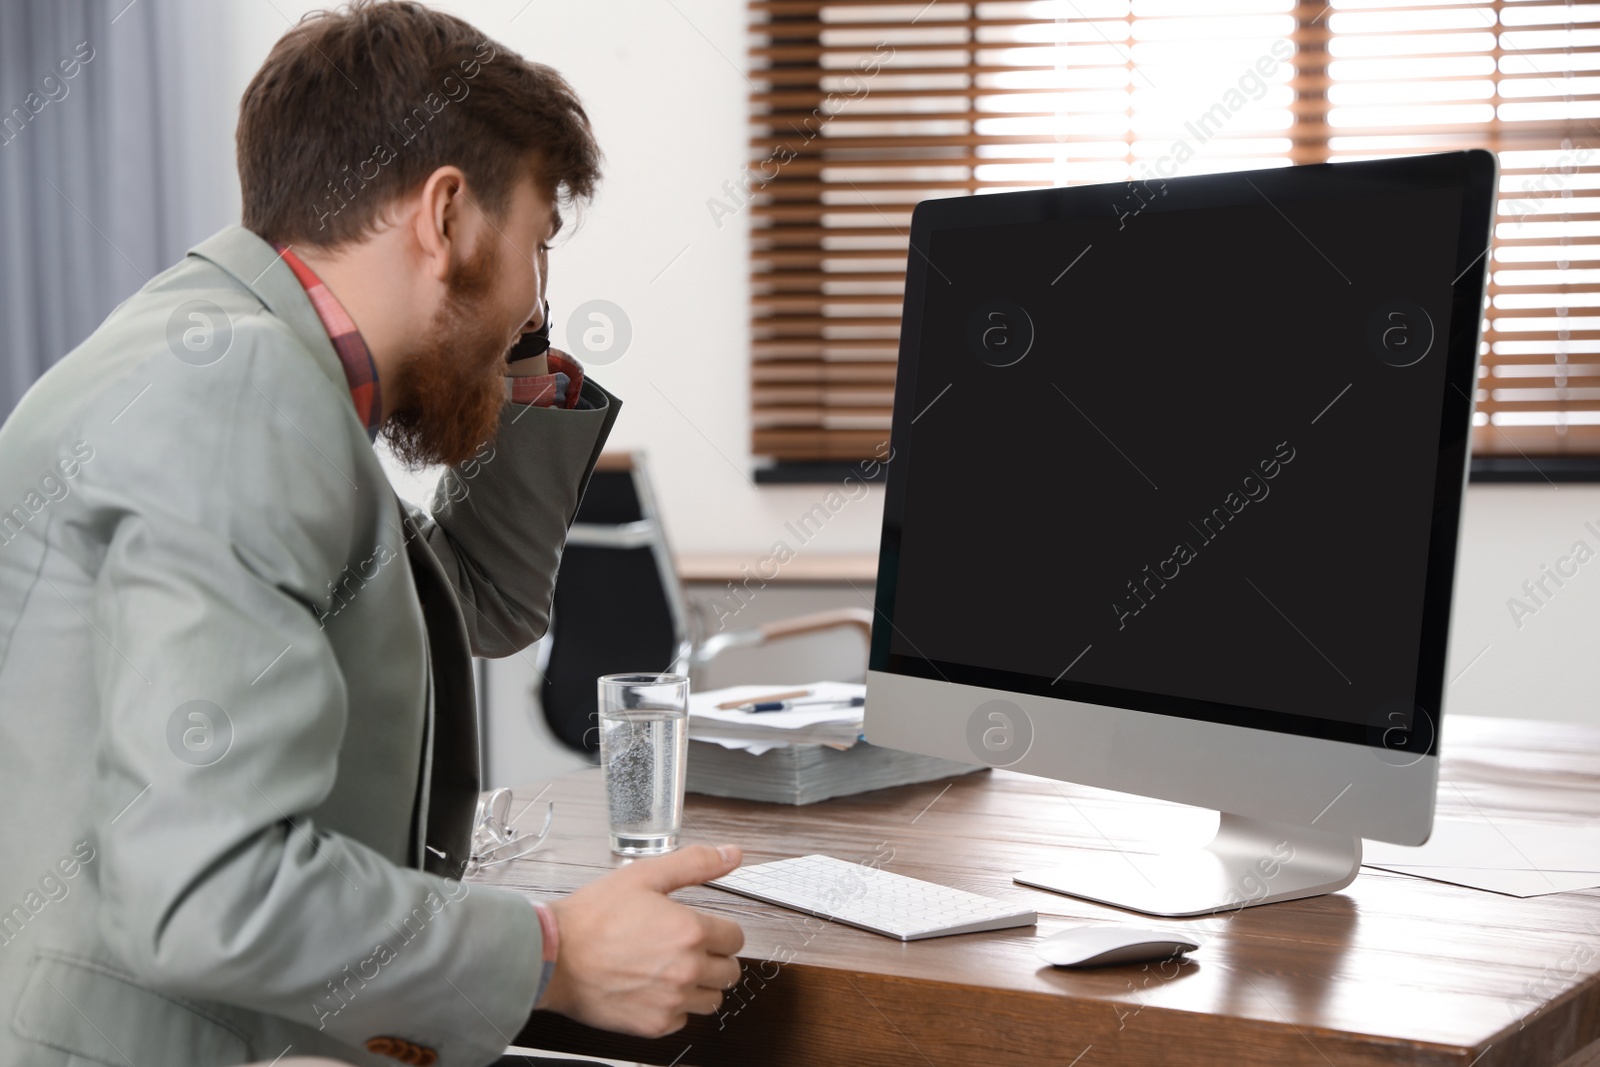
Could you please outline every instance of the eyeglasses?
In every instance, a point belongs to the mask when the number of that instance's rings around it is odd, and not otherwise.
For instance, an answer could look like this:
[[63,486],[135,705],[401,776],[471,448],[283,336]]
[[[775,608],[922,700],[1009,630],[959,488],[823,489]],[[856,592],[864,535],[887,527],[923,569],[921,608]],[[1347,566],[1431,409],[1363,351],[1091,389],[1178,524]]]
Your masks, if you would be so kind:
[[499,788],[480,798],[475,815],[470,857],[464,874],[471,875],[484,869],[503,864],[530,854],[540,846],[548,835],[553,820],[554,804],[547,802],[542,824],[537,832],[530,834],[520,833],[509,825],[512,796],[510,788]]

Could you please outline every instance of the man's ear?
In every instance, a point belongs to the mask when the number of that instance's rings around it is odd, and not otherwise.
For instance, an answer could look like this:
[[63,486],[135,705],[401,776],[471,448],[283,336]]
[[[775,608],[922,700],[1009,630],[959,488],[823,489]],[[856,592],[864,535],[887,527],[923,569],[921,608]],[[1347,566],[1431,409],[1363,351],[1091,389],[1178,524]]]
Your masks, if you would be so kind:
[[441,282],[449,277],[453,260],[463,258],[470,243],[467,236],[466,213],[472,210],[466,200],[465,174],[456,166],[443,166],[436,169],[425,181],[419,194],[419,208],[414,217],[415,238],[429,274]]

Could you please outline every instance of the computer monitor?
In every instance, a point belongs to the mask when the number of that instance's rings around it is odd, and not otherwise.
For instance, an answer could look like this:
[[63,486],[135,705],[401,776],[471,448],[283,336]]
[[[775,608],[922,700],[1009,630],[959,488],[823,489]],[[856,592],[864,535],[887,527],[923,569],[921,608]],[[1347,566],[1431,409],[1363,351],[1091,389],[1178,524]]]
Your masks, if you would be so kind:
[[1421,156],[923,201],[912,218],[864,728],[871,743],[1214,809],[1222,813],[1217,839],[1196,853],[1150,857],[1087,849],[1064,851],[1017,881],[1152,914],[1191,915],[1339,890],[1357,875],[1363,837],[1415,846],[1431,834],[1449,622],[1497,169],[1488,151]]

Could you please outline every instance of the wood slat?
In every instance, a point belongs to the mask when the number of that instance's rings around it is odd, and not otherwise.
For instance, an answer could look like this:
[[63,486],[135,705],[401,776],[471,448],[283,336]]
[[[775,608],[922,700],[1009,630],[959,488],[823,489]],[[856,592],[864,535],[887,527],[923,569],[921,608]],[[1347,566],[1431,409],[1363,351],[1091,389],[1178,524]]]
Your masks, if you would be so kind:
[[824,424],[830,419],[852,420],[858,423],[869,420],[874,428],[888,429],[891,412],[890,405],[880,402],[884,399],[880,393],[878,406],[844,407],[814,403],[810,406],[791,401],[763,407],[756,424],[758,429],[774,429],[788,427],[808,427]]
[[[1548,237],[1520,236],[1514,231],[1506,236],[1496,236],[1493,242],[1496,247],[1530,247],[1561,245],[1562,241]],[[1600,248],[1600,236],[1571,239],[1570,245],[1575,248]],[[1540,212],[1536,212],[1529,221],[1541,221]],[[1506,263],[1507,269],[1516,269],[1520,264]]]
[[754,454],[786,458],[801,458],[809,460],[857,460],[883,454],[880,446],[887,440],[887,434],[881,431],[867,430],[755,430],[751,434]]
[[[827,56],[856,56],[870,60],[879,55],[874,44],[822,44],[787,44],[754,46],[750,50],[751,57],[781,62],[820,59]],[[1055,42],[935,42],[888,41],[895,52],[919,53],[958,52],[1027,51],[1043,49],[1057,50],[1062,46]]]
[[840,408],[847,412],[868,410],[877,417],[888,418],[892,407],[892,389],[825,389],[811,386],[796,385],[772,387],[757,387],[752,391],[763,413],[761,425],[769,427],[780,424],[773,421],[773,415],[793,409],[805,410],[806,415],[798,424],[811,425],[820,420],[819,416]]
[[[1556,318],[1555,309],[1544,308],[1493,308],[1486,313],[1493,319]],[[1569,317],[1600,317],[1600,307],[1593,308],[1572,308],[1569,313]]]
[[[1497,353],[1484,359],[1493,359],[1493,363],[1480,368],[1484,379],[1492,379],[1496,373],[1503,371],[1515,371],[1535,366],[1554,367],[1561,358],[1563,365],[1573,367],[1600,366],[1600,351],[1586,351],[1574,348],[1562,358],[1554,350],[1559,341],[1538,342],[1543,347],[1547,345],[1553,350],[1543,353],[1523,353],[1507,354]],[[1586,342],[1600,347],[1600,337]]]
[[[1516,379],[1485,379],[1480,382],[1482,388],[1477,391],[1485,398],[1478,410],[1491,410],[1483,404],[1492,404],[1499,410],[1560,410],[1556,409],[1540,409],[1527,406],[1527,402],[1508,399],[1494,400],[1491,393],[1528,389],[1560,394],[1580,389],[1591,403],[1600,395],[1600,377],[1581,377],[1574,377],[1558,385],[1559,379],[1551,377]],[[1569,403],[1576,400],[1578,395],[1567,398]]]
[[1032,181],[1021,183],[1014,181],[990,179],[966,179],[962,180],[943,180],[865,181],[844,183],[807,181],[771,182],[752,191],[757,195],[776,200],[819,196],[826,192],[858,192],[920,191],[924,192],[962,190],[973,190],[990,187],[1008,187],[1020,184],[1050,186],[1050,181]]
[[[771,243],[765,247],[756,250],[764,255],[769,252],[775,253],[792,242],[805,242],[812,251],[829,258],[881,258],[885,255],[903,256],[908,238],[904,228],[888,226],[856,226],[832,228],[778,224],[752,226],[752,240]],[[833,249],[817,248],[816,243],[830,237],[872,238],[895,239],[899,244],[894,249]]]
[[1565,401],[1498,401],[1491,398],[1479,400],[1477,410],[1488,413],[1505,412],[1554,412],[1568,410],[1572,405]]
[[819,373],[824,373],[832,365],[847,365],[857,363],[874,366],[883,365],[893,370],[898,351],[898,340],[866,339],[849,343],[824,341],[819,339],[802,337],[791,339],[758,339],[752,342],[752,353],[756,363],[752,373],[759,375],[763,361],[785,361],[797,359],[819,360]]
[[819,363],[807,361],[758,363],[754,369],[754,378],[757,384],[781,383],[854,383],[884,385],[893,385],[895,378],[895,367],[892,361],[885,363]]
[[[1081,89],[1064,90],[1056,87],[982,87],[969,85],[964,87],[915,89],[872,89],[869,96],[873,99],[906,99],[919,100],[951,97],[968,98],[1050,94],[1089,91]],[[755,114],[770,114],[776,111],[813,107],[832,96],[839,95],[829,89],[819,88],[753,92],[750,96],[751,103],[768,105],[769,110]],[[1133,84],[1131,74],[1129,84]]]
[[[845,249],[825,250],[814,248],[791,249],[778,245],[752,250],[752,260],[777,265],[811,265],[831,260],[840,261],[863,260],[890,260],[903,263],[906,252],[906,238],[904,232],[897,234],[890,230],[885,235],[898,238],[901,243],[897,249]],[[761,231],[772,236],[768,238],[784,236],[776,233],[774,228]],[[791,235],[797,240],[807,240],[803,235]]]
[[[827,114],[829,126],[869,123],[896,123],[969,122],[997,118],[1048,118],[1056,115],[1055,111],[1002,111],[969,109],[958,111],[905,110],[901,111],[871,111],[849,110],[847,105]],[[813,109],[800,110],[773,110],[752,118],[753,124],[783,127],[790,121],[799,121],[813,116]]]
[[[790,312],[805,311],[821,311],[827,308],[839,308],[860,305],[881,305],[899,308],[904,300],[900,294],[867,294],[844,296],[816,294],[778,295],[757,294],[751,297],[752,306],[759,309]],[[837,318],[830,316],[824,321],[837,322]],[[767,318],[767,322],[775,321]],[[898,323],[898,316],[894,321]]]
[[1593,454],[1600,451],[1600,426],[1572,426],[1561,432],[1546,426],[1519,427],[1515,426],[1474,427],[1472,438],[1472,450],[1475,455],[1511,455],[1520,456]]
[[[956,65],[939,65],[901,66],[881,68],[879,73],[898,77],[951,75],[956,74],[973,75],[1008,74],[1018,71],[1052,71],[1057,69],[1054,64],[1003,65],[982,63],[969,63]],[[792,68],[757,68],[750,71],[748,76],[751,83],[766,82],[772,84],[815,84],[819,78],[830,76],[842,77],[858,72],[848,68],[823,68],[812,66],[799,66]]]
[[845,22],[812,20],[774,21],[753,24],[750,32],[772,38],[813,38],[825,32],[836,32],[841,30],[860,31],[922,30],[933,29],[962,29],[972,31],[989,28],[1007,28],[1035,26],[1046,20],[1025,17],[1019,18],[989,17],[941,18],[936,10],[914,24],[909,21],[878,20]]
[[[853,7],[870,7],[884,9],[905,9],[908,14],[916,14],[918,9],[916,0],[747,0],[747,8],[753,13],[790,16],[819,15],[827,9],[847,9]],[[929,7],[927,0],[920,7]]]
[[880,282],[903,284],[905,275],[904,270],[873,272],[752,272],[752,282],[758,286],[784,290],[813,289],[820,292],[825,283],[876,283]]
[[[811,221],[830,215],[838,217],[858,216],[887,223],[891,230],[898,229],[903,234],[915,207],[915,202],[870,204],[825,204],[809,205],[794,203],[756,203],[748,209],[754,218],[769,219]],[[848,227],[830,231],[830,235],[841,236],[855,232],[855,228]]]
[[[795,159],[781,165],[777,180],[792,180],[791,176],[814,177],[826,169],[880,169],[942,167],[969,167],[977,165],[1049,165],[1055,162],[1052,158],[1034,156],[982,157],[967,155],[914,159],[905,159],[901,157],[832,159]],[[751,168],[759,168],[766,157],[751,159]]]
[[[957,111],[938,111],[909,108],[897,110],[852,108],[852,98],[840,96],[825,113],[829,126],[836,123],[962,121],[1002,118],[1050,118],[1058,114],[1058,109],[1032,111],[970,108]],[[817,119],[818,106],[774,107],[753,113],[751,119],[753,125],[779,126]],[[1320,101],[1298,100],[1275,106],[1271,110],[1316,117],[1321,115],[1325,107]],[[1112,93],[1129,90],[1111,87],[1104,89],[1056,89],[1048,91],[1060,96]],[[1117,115],[1126,112],[1124,107],[1105,106],[1094,110],[1074,110],[1075,115]],[[977,89],[970,92],[972,96],[979,99],[1006,94]],[[933,101],[944,95],[935,90],[921,94],[922,101]],[[1488,101],[1444,101],[1448,104],[1488,103]],[[1245,136],[1262,136],[1261,132],[1252,130]]]

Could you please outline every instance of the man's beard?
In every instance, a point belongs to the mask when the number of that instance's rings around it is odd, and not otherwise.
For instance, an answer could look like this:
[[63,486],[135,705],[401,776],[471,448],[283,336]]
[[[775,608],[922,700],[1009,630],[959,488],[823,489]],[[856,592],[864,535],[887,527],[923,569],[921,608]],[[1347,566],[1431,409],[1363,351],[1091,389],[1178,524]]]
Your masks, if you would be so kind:
[[502,327],[489,299],[496,250],[489,239],[446,280],[448,292],[417,352],[398,369],[395,386],[406,399],[404,406],[392,412],[381,432],[396,457],[410,469],[438,464],[456,465],[472,457],[497,431],[499,414],[504,402],[503,367],[512,340],[509,328]]

